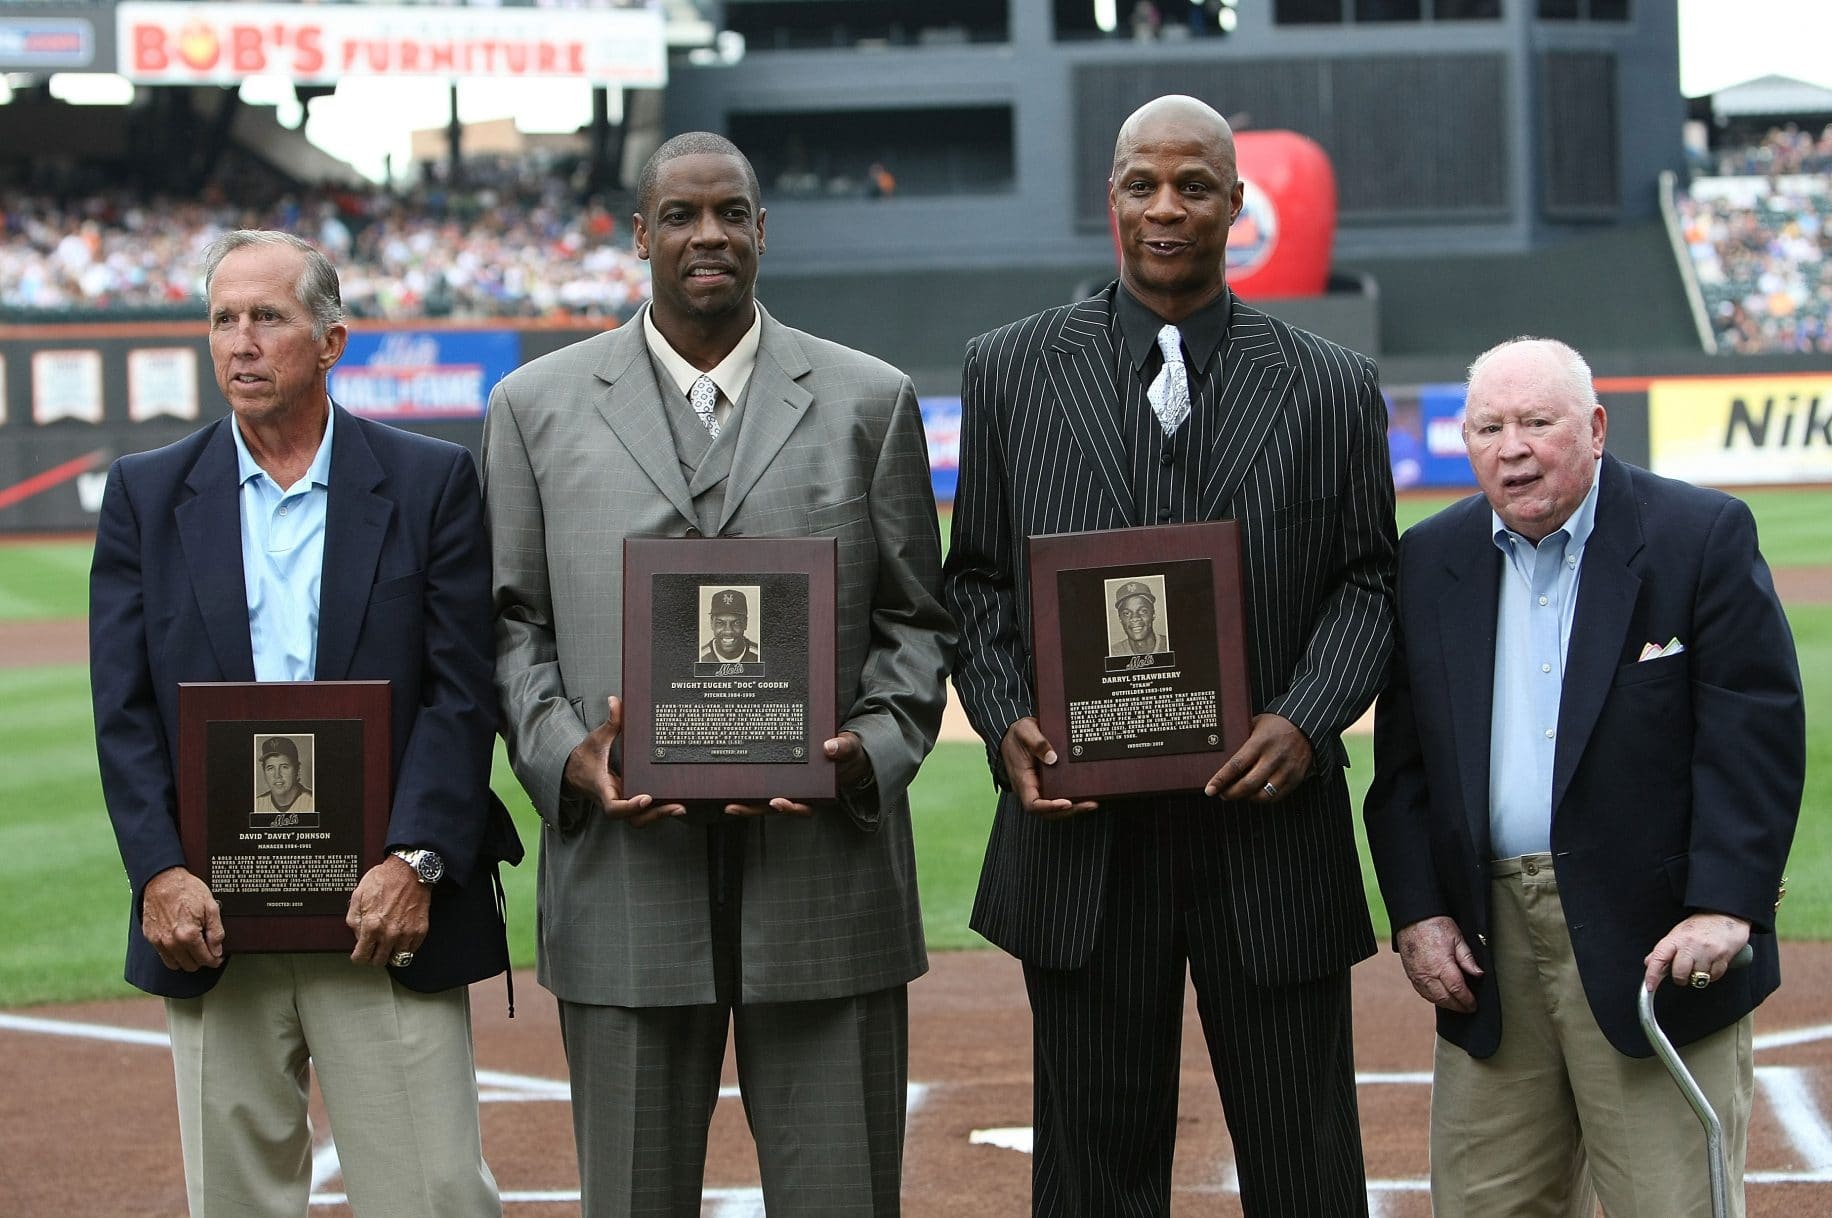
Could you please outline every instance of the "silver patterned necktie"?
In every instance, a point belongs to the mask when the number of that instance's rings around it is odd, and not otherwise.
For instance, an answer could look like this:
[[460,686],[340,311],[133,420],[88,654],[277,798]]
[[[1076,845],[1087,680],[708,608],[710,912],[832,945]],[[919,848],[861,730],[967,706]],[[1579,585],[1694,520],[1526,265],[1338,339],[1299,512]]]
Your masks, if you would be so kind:
[[1190,413],[1190,406],[1186,367],[1182,356],[1180,332],[1175,325],[1165,325],[1159,332],[1157,341],[1164,358],[1163,366],[1148,389],[1148,397],[1167,437],[1173,435]]
[[689,390],[689,401],[696,414],[713,438],[718,438],[721,429],[715,414],[715,408],[719,392],[718,387],[708,375],[702,374],[696,380]]

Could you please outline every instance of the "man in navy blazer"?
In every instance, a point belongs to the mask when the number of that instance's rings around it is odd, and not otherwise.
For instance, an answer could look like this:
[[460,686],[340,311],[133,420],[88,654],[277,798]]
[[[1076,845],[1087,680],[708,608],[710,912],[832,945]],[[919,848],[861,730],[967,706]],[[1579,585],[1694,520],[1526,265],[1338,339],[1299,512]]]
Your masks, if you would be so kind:
[[[285,233],[233,232],[215,243],[204,261],[213,364],[232,413],[165,449],[122,457],[111,469],[100,516],[91,580],[91,663],[99,761],[106,800],[133,892],[125,978],[168,1002],[191,1213],[306,1213],[313,1147],[306,1117],[306,1059],[315,1067],[333,1125],[347,1191],[358,1213],[501,1214],[496,1187],[481,1157],[466,985],[508,967],[495,863],[521,857],[514,829],[487,786],[495,725],[488,553],[475,465],[465,449],[356,418],[329,402],[325,379],[347,340],[336,273],[315,249]],[[387,835],[391,853],[361,878],[348,907],[357,946],[351,954],[238,954],[207,884],[186,868],[175,815],[180,681],[380,679],[391,683],[393,800]]]
[[[1410,530],[1400,544],[1398,657],[1376,715],[1376,776],[1365,807],[1369,841],[1405,970],[1418,993],[1437,1007],[1438,1041],[1431,1128],[1432,1198],[1438,1216],[1595,1212],[1592,1188],[1609,1214],[1709,1215],[1701,1128],[1638,1028],[1637,985],[1656,991],[1655,1011],[1724,1122],[1734,1179],[1740,1180],[1752,1084],[1751,1010],[1780,983],[1773,920],[1805,778],[1804,713],[1794,645],[1745,505],[1732,497],[1653,475],[1604,454],[1606,419],[1584,360],[1564,343],[1524,338],[1495,347],[1471,367],[1464,436],[1481,491]],[[1748,968],[1728,967],[1746,941],[1754,951]]]

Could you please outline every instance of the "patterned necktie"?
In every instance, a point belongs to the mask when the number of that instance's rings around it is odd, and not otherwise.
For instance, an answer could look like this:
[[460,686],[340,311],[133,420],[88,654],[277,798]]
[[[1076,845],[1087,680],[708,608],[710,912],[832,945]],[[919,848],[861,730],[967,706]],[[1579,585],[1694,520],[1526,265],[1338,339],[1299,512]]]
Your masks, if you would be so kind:
[[713,438],[718,438],[721,429],[715,414],[715,407],[719,392],[718,388],[710,376],[703,374],[696,379],[689,391],[689,401],[696,414]]
[[1165,325],[1158,334],[1158,345],[1164,356],[1164,365],[1148,389],[1148,397],[1167,437],[1173,435],[1191,412],[1186,368],[1182,357],[1180,333],[1175,325]]

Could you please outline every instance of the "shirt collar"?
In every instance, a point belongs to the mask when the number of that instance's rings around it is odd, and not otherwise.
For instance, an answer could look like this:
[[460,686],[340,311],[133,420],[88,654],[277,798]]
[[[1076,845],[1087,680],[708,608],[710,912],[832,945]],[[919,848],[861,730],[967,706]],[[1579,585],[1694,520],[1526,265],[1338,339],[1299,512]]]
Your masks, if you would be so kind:
[[[1565,550],[1568,557],[1575,557],[1581,554],[1594,528],[1596,509],[1604,462],[1599,459],[1595,464],[1592,483],[1585,497],[1564,524],[1547,535],[1548,539],[1563,531],[1566,535]],[[1505,553],[1509,552],[1512,542],[1517,539],[1524,542],[1525,538],[1508,528],[1491,508],[1491,520],[1495,544]]]
[[[1231,318],[1232,292],[1225,288],[1218,298],[1176,324],[1193,370],[1199,372],[1207,368],[1213,356],[1219,351],[1225,352],[1225,338]],[[1116,311],[1126,353],[1135,371],[1142,371],[1157,348],[1157,336],[1166,322],[1133,296],[1122,283],[1117,290]]]
[[[754,370],[761,334],[761,314],[753,303],[753,319],[750,326],[734,347],[720,363],[704,373],[712,379],[728,402],[737,403]],[[652,306],[645,305],[642,310],[642,328],[647,347],[668,377],[685,396],[702,372],[675,351],[652,321]]]
[[[327,486],[331,461],[332,439],[336,411],[334,407],[327,407],[325,430],[319,446],[301,481],[309,486]],[[237,455],[238,485],[245,486],[255,476],[267,477],[266,473],[255,460],[249,451],[236,419],[232,414],[228,421]],[[292,488],[278,488],[284,492]]]

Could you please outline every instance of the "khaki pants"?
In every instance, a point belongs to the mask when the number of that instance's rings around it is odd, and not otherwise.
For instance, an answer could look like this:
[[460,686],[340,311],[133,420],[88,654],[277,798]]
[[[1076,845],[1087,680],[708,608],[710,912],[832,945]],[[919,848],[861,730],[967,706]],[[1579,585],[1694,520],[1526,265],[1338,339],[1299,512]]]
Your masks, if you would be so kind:
[[[1479,1060],[1441,1039],[1437,1042],[1430,1139],[1433,1208],[1438,1218],[1590,1218],[1600,1200],[1608,1218],[1711,1218],[1705,1139],[1699,1122],[1658,1058],[1629,1058],[1616,1051],[1598,1030],[1583,993],[1549,855],[1539,854],[1501,861],[1492,867],[1493,939],[1503,1034],[1496,1055]],[[1733,1218],[1744,1215],[1742,1180],[1753,1085],[1752,1018],[1748,1018],[1682,1048],[1681,1056],[1709,1099],[1723,1126]]]
[[464,987],[425,995],[397,985],[384,969],[354,964],[341,953],[237,955],[215,987],[200,997],[165,1001],[173,1052],[188,1201],[193,1218],[229,1215],[305,1218],[314,1148],[307,1113],[309,1067],[318,1075],[352,1211],[358,1216],[437,1215],[441,1218],[501,1218],[496,1184],[482,1158],[468,996]]

